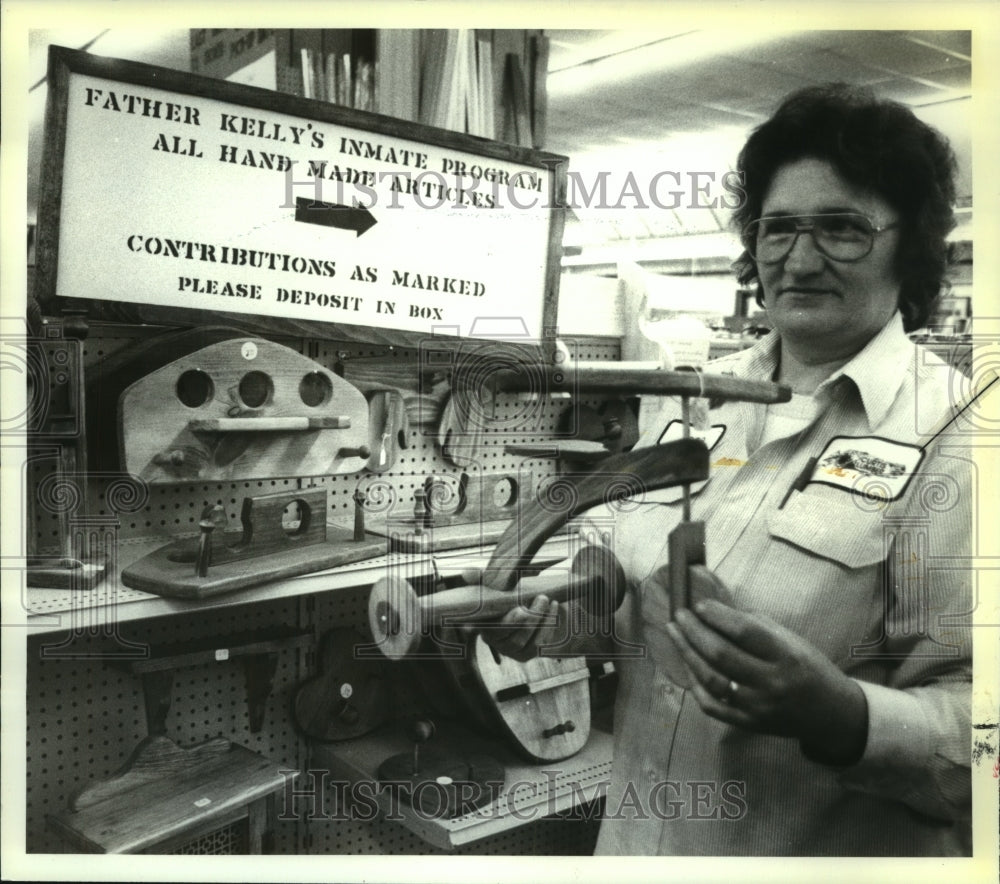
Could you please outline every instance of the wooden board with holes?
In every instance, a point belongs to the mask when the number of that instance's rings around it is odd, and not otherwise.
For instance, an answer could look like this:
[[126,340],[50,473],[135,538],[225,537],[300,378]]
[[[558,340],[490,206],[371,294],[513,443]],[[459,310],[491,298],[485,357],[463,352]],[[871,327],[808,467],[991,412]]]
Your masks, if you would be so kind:
[[125,389],[119,401],[120,442],[126,471],[150,483],[225,480],[352,473],[362,469],[368,456],[368,404],[361,392],[328,369],[287,347],[260,338],[239,338],[218,342],[184,356],[148,374]]

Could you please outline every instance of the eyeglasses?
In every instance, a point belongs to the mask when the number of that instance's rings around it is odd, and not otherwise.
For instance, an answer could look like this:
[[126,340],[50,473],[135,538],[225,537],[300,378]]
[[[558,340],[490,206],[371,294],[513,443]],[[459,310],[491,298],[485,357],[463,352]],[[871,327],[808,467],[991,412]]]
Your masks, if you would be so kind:
[[762,264],[773,264],[784,260],[794,247],[802,232],[810,233],[817,248],[826,257],[839,262],[853,262],[862,259],[872,251],[876,234],[898,227],[899,221],[876,227],[872,220],[865,215],[854,213],[830,213],[811,215],[765,217],[752,221],[744,228],[743,243],[754,260]]

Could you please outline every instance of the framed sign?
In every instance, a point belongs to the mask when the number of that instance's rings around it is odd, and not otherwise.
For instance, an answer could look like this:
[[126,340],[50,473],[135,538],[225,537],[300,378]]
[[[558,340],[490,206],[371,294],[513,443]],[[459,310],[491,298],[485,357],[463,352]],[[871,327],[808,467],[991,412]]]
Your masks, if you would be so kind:
[[540,341],[555,330],[567,161],[563,157],[225,81],[52,47],[40,207],[36,296],[44,309],[120,318],[123,309],[140,321],[196,325],[210,316],[287,333],[353,339],[391,340],[396,332],[406,341],[432,336]]

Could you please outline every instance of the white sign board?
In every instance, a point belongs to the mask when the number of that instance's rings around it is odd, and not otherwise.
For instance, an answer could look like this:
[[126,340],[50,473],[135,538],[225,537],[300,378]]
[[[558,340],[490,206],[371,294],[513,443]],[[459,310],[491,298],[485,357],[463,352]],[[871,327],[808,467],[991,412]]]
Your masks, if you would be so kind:
[[[104,300],[473,337],[486,319],[519,317],[509,336],[539,340],[554,323],[553,261],[558,266],[557,178],[560,158],[483,141],[484,152],[468,150],[480,140],[223,82],[163,71],[172,88],[160,88],[153,68],[116,61],[113,77],[88,72],[102,61],[64,50],[54,63],[70,58],[64,93],[55,99],[65,101],[54,295],[70,299]],[[256,107],[214,94],[254,99],[269,106]],[[176,84],[196,84],[200,93],[177,91]],[[142,75],[127,81],[119,73],[135,69]]]

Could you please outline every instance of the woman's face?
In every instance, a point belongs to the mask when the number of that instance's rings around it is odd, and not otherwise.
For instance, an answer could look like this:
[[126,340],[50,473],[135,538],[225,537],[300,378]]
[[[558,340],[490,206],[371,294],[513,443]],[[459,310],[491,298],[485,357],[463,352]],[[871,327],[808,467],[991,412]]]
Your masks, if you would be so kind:
[[[859,351],[885,324],[897,307],[900,285],[892,266],[898,241],[897,229],[876,233],[870,254],[852,263],[838,262],[821,253],[809,233],[801,232],[790,253],[777,264],[758,264],[758,274],[764,293],[764,303],[771,320],[786,343],[805,361],[817,363],[848,357]],[[896,212],[876,193],[857,187],[843,179],[827,161],[807,157],[778,168],[762,203],[762,216],[854,212],[868,216],[876,228],[899,220]]]

